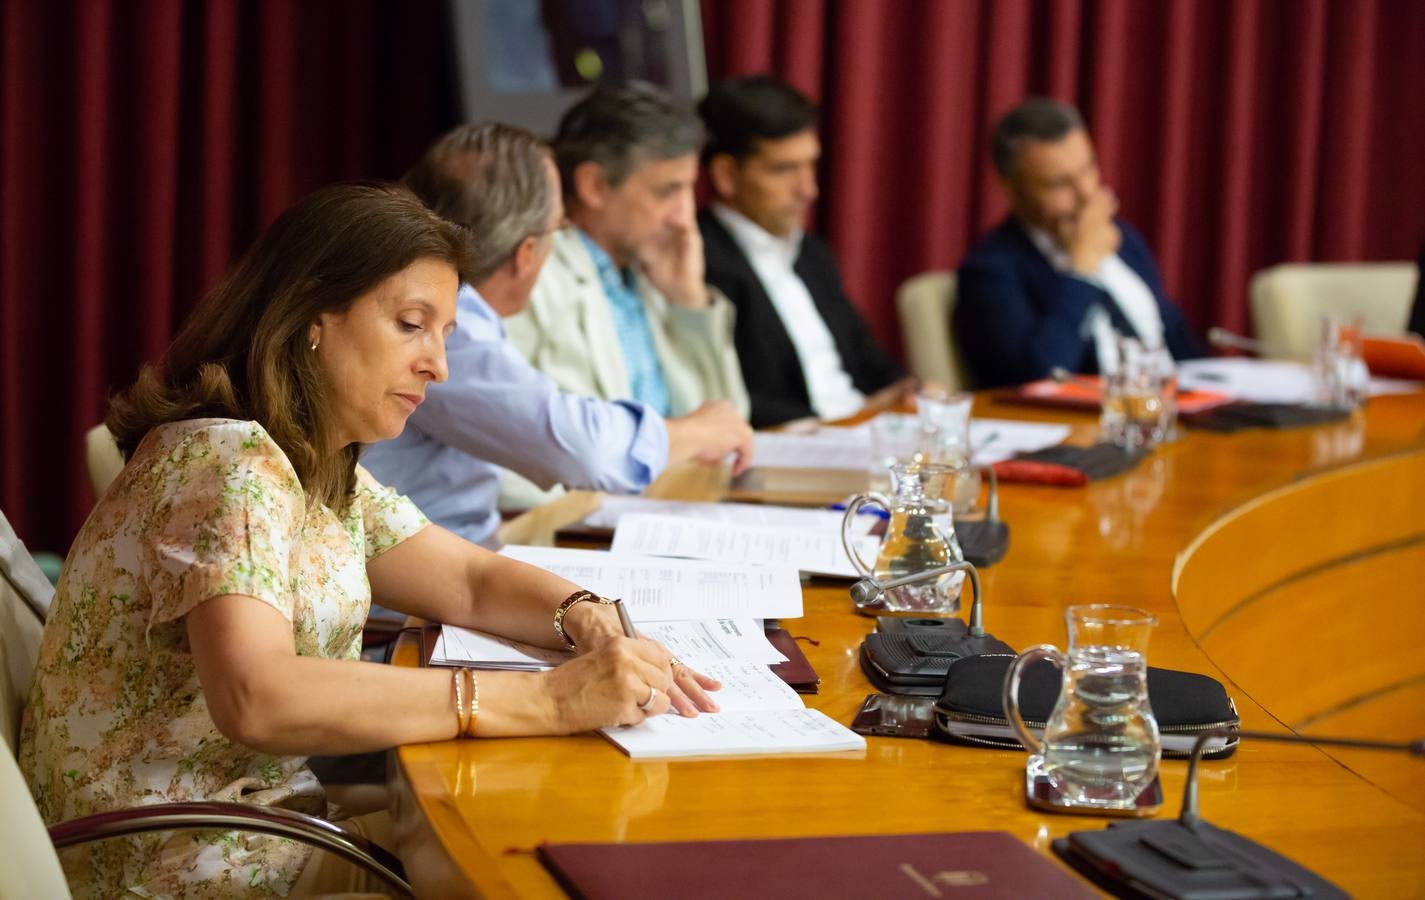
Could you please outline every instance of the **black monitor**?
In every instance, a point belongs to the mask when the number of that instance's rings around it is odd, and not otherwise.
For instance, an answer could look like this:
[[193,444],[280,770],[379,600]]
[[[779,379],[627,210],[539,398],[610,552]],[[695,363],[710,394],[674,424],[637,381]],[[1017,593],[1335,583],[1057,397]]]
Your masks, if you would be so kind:
[[463,117],[467,121],[497,120],[521,126],[543,135],[551,135],[564,111],[596,83],[642,81],[663,87],[675,96],[693,100],[706,91],[706,72],[698,0],[449,0]]

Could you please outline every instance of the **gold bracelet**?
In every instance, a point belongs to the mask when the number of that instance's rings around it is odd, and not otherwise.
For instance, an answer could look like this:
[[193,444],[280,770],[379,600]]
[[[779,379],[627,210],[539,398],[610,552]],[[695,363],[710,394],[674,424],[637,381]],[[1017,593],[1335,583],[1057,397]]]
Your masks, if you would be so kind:
[[457,717],[457,737],[463,734],[465,726],[464,713],[464,703],[462,689],[462,673],[467,670],[458,667],[453,673],[453,680],[455,699],[455,709]]
[[556,633],[569,650],[578,652],[575,643],[566,633],[563,626],[563,619],[570,609],[579,602],[589,601],[604,605],[612,605],[614,601],[603,598],[587,590],[580,590],[571,595],[563,601],[555,611],[553,619],[553,626]]
[[474,737],[474,730],[479,708],[479,689],[477,676],[474,670],[466,669],[469,679],[470,706],[465,728],[463,735],[467,737]]

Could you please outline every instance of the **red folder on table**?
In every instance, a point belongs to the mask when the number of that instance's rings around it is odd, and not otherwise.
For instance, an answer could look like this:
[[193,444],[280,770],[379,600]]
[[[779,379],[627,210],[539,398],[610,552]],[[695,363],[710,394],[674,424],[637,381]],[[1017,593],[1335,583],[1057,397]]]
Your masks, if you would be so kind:
[[[1096,376],[1075,376],[1073,380],[1064,382],[1046,379],[1027,383],[1011,390],[999,398],[1006,401],[1040,406],[1097,411],[1102,405],[1101,379]],[[1205,391],[1180,391],[1177,398],[1178,411],[1183,414],[1191,414],[1231,402],[1232,398],[1220,393]]]
[[[832,900],[839,898],[1016,898],[1097,898],[1087,884],[1005,832],[974,832],[652,843],[544,844],[537,848],[538,857],[571,896],[588,900],[658,898],[702,900],[751,897]],[[930,804],[944,799],[927,798]]]
[[1415,334],[1406,334],[1401,336],[1385,336],[1365,335],[1363,339],[1362,355],[1371,374],[1377,376],[1419,380],[1425,380],[1425,339]]

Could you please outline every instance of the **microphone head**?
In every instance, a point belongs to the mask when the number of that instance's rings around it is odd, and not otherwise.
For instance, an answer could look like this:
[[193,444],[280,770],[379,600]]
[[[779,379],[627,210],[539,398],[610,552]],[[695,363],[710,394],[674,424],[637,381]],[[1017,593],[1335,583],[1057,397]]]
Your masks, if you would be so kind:
[[859,609],[866,609],[879,605],[882,598],[882,590],[871,578],[863,578],[854,583],[850,589],[850,594],[854,604]]

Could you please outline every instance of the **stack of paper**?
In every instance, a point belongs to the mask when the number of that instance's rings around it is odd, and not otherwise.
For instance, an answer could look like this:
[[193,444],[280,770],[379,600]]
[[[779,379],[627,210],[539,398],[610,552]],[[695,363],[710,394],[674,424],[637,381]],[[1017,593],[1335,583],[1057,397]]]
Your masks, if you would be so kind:
[[[1265,360],[1242,357],[1223,357],[1219,358],[1188,360],[1178,364],[1178,382],[1182,389],[1216,391],[1239,400],[1261,403],[1309,404],[1315,401],[1317,388],[1312,368],[1307,364],[1283,360]],[[1420,388],[1419,383],[1386,378],[1370,378],[1368,392],[1370,396],[1412,392]]]
[[549,570],[605,597],[622,597],[635,623],[711,618],[796,618],[802,615],[801,583],[796,567],[789,565],[748,566],[692,560],[617,555],[604,551],[518,546],[508,546],[501,551],[505,555]]
[[[782,525],[752,525],[729,522],[636,513],[622,516],[614,535],[611,549],[613,553],[716,561],[740,566],[790,565],[805,573],[853,578],[859,574],[846,553],[839,530],[812,530]],[[879,547],[879,537],[864,534],[854,537],[853,545],[864,561],[873,562]]]
[[[839,533],[844,513],[838,510],[749,503],[680,501],[620,495],[605,495],[599,509],[585,517],[583,524],[592,529],[615,530],[624,515],[647,514],[716,521],[747,525],[770,525]],[[853,524],[853,533],[866,534],[877,523],[877,517],[870,514],[858,517]]]
[[[678,658],[701,671],[731,661],[765,666],[788,661],[766,637],[761,622],[752,618],[641,623],[639,630],[642,635],[659,642]],[[479,668],[536,671],[552,668],[573,658],[569,651],[540,647],[456,626],[444,625],[431,656],[431,664]]]
[[[754,437],[754,465],[758,467],[835,470],[865,470],[872,466],[872,424],[867,422],[853,427],[823,427],[810,434],[757,433]],[[980,465],[992,464],[1021,452],[1032,452],[1059,444],[1070,434],[1070,427],[1062,424],[976,418],[971,420],[969,428],[969,443],[974,450],[973,461]],[[899,419],[911,424],[917,417],[907,414],[883,413],[876,419]]]
[[[722,683],[713,696],[720,710],[686,719],[673,712],[646,720],[636,726],[603,729],[604,735],[633,758],[653,758],[815,752],[865,749],[864,739],[815,710],[806,709],[799,695],[768,667],[788,660],[767,638],[758,617],[791,618],[801,616],[801,591],[796,569],[787,564],[733,565],[692,560],[618,555],[610,552],[511,546],[501,551],[507,556],[544,567],[604,596],[623,597],[641,635],[658,641],[683,662]],[[551,668],[571,659],[572,654],[445,625],[430,660],[435,664],[534,671]]]

